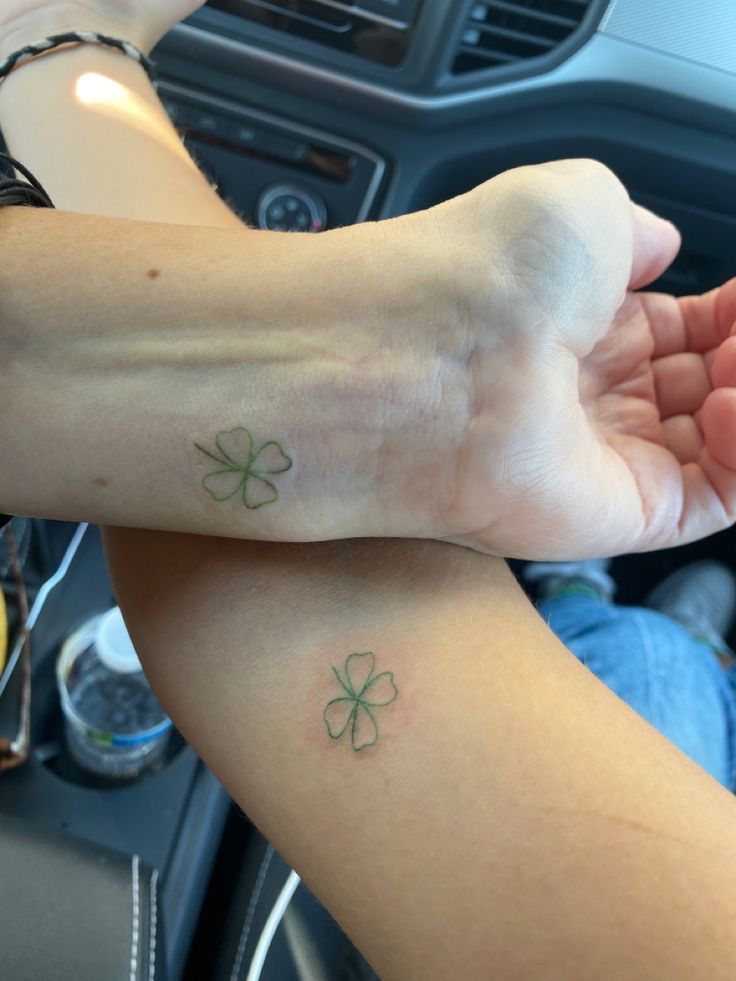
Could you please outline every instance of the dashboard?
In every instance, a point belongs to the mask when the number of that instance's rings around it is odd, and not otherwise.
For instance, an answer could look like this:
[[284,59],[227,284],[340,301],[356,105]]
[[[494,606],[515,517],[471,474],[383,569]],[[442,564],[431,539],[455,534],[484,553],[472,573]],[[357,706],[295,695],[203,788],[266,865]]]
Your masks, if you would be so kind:
[[730,0],[469,0],[214,0],[166,37],[156,53],[165,101],[204,169],[235,208],[253,223],[278,229],[312,231],[419,210],[461,192],[507,168],[567,156],[593,156],[612,167],[638,199],[677,223],[685,234],[682,255],[660,285],[676,294],[708,288],[732,274],[736,263],[736,33],[736,5]]

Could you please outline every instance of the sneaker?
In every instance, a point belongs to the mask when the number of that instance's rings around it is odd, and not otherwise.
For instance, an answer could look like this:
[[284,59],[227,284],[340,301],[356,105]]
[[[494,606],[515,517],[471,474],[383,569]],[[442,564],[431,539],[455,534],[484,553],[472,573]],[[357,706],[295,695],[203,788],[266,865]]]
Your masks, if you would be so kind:
[[564,595],[585,595],[608,602],[612,601],[615,591],[615,582],[608,573],[611,559],[566,562],[530,563],[522,570],[522,577],[526,583],[537,585],[537,600],[549,599]]
[[733,654],[723,638],[729,631],[736,615],[736,578],[729,568],[720,562],[705,560],[688,565],[677,570],[660,583],[648,596],[645,605],[669,617],[682,625],[695,638],[704,641],[718,653],[733,658]]

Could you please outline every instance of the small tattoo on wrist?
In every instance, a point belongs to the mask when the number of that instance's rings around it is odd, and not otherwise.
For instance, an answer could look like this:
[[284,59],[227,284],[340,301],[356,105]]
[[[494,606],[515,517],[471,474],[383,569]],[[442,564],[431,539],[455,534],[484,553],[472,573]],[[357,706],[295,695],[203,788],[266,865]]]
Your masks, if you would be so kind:
[[203,488],[218,502],[224,502],[238,495],[247,509],[254,510],[278,501],[278,492],[274,483],[267,478],[290,470],[294,462],[276,441],[267,441],[257,448],[250,431],[243,427],[237,427],[231,430],[221,431],[215,435],[215,449],[209,449],[195,442],[194,447],[217,464],[218,468],[207,474],[202,481]]
[[332,670],[344,694],[329,701],[324,710],[323,717],[329,737],[334,740],[339,739],[349,731],[352,748],[356,752],[375,745],[380,737],[374,713],[376,708],[388,706],[398,697],[398,690],[395,685],[392,672],[386,671],[375,674],[375,654],[369,652],[349,654],[343,668],[344,678],[334,665]]

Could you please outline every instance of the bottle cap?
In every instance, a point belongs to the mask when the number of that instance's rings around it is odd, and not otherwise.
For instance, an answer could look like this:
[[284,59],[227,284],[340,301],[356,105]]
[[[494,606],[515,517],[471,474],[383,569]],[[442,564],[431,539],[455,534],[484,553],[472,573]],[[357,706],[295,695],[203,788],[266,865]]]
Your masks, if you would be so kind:
[[132,673],[142,671],[142,667],[127,630],[119,607],[114,607],[101,617],[95,641],[96,651],[103,664],[111,670],[120,673]]

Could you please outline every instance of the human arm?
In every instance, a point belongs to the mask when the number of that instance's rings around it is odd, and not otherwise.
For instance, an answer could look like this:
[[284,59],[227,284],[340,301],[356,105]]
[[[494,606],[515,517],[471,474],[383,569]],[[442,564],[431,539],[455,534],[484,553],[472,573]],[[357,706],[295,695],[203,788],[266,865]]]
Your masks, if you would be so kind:
[[[736,869],[735,806],[732,797],[602,685],[552,636],[501,562],[446,545],[395,542],[272,547],[129,532],[127,538],[107,541],[116,591],[152,683],[172,717],[244,809],[322,900],[384,979],[519,979],[689,981],[693,978],[730,979],[736,970],[736,927],[730,901]],[[344,677],[346,657],[354,652],[375,654],[375,673],[391,672],[398,695],[371,710],[378,728],[375,746],[355,750],[350,729],[331,739],[322,716],[329,701],[345,695],[332,670]],[[393,695],[385,680],[366,701],[385,702]]]
[[[417,530],[423,520],[409,508],[379,503],[378,473],[390,415],[397,427],[411,431],[412,401],[432,427],[439,393],[438,360],[429,350],[426,379],[413,350],[403,368],[398,348],[386,351],[384,313],[374,291],[379,282],[397,332],[407,329],[404,347],[409,354],[410,319],[418,323],[415,293],[423,293],[433,305],[448,301],[437,293],[437,269],[412,288],[411,262],[399,237],[393,259],[389,242],[370,234],[362,254],[350,230],[317,240],[257,233],[245,227],[219,199],[192,164],[143,72],[135,63],[105,49],[84,47],[40,60],[13,74],[0,88],[0,115],[9,146],[37,169],[59,206],[79,211],[230,229],[216,253],[218,232],[149,227],[146,233],[191,255],[196,235],[202,236],[191,267],[167,270],[153,247],[150,257],[140,250],[141,227],[109,227],[95,220],[86,232],[88,255],[106,254],[116,267],[121,251],[134,257],[132,308],[126,283],[114,299],[123,328],[109,317],[111,269],[101,271],[108,288],[84,278],[85,296],[72,294],[58,281],[47,284],[47,297],[33,296],[33,310],[22,316],[22,338],[35,323],[44,334],[37,346],[40,364],[23,365],[21,390],[8,395],[9,408],[23,409],[25,446],[34,459],[48,459],[52,470],[34,491],[23,481],[5,507],[63,516],[82,515],[93,519],[255,537],[318,538],[350,533],[401,533],[402,522]],[[279,503],[251,512],[239,497],[219,504],[201,486],[205,476],[219,468],[198,452],[195,442],[211,450],[217,431],[247,425],[260,440],[276,439],[295,465],[271,482],[278,487]],[[102,388],[93,376],[85,392],[78,345],[63,331],[50,340],[39,310],[57,303],[60,292],[72,308],[83,307],[95,339],[94,362],[118,361],[126,384],[112,384],[108,370]],[[69,397],[53,430],[35,409],[41,392],[60,388],[59,367],[69,358]],[[90,451],[83,458],[55,453],[29,429],[34,420],[57,444],[69,438],[58,430],[72,421]],[[409,475],[412,446],[393,446],[392,453],[401,479]],[[348,319],[362,305],[361,339],[350,345]],[[310,513],[307,471],[318,477],[317,511]],[[223,305],[235,284],[233,332],[223,319]],[[142,350],[137,377],[131,377],[131,333]],[[63,30],[72,23],[53,19],[27,32]],[[338,497],[355,511],[347,524],[339,517]],[[141,450],[135,451],[130,432],[150,433]],[[165,311],[167,281],[180,306]],[[27,256],[20,256],[7,278],[16,281]],[[303,262],[328,246],[317,267]],[[106,412],[88,411],[96,394]],[[145,278],[149,269],[162,271],[154,282]],[[25,237],[29,218],[16,216]],[[318,416],[310,416],[307,404],[313,397]],[[86,502],[82,510],[76,502],[81,486]],[[105,98],[111,84],[122,98]],[[57,494],[59,485],[68,488],[67,501]],[[150,351],[161,356],[160,365],[151,364]],[[177,373],[172,387],[160,377]],[[402,327],[400,307],[407,308],[408,320]],[[258,312],[254,290],[265,300]],[[62,360],[48,347],[58,343]],[[52,236],[47,251],[59,251]],[[27,460],[15,472],[28,474]],[[308,392],[294,381],[300,373]],[[26,287],[19,302],[31,300]],[[161,324],[176,323],[162,334]],[[267,260],[269,237],[275,242]],[[235,281],[227,284],[229,265]]]
[[[437,360],[432,354],[421,368],[408,336],[388,354],[382,350],[379,319],[372,308],[358,315],[359,301],[344,303],[351,279],[365,295],[378,270],[372,240],[362,255],[355,242],[343,249],[339,237],[307,242],[306,236],[258,234],[232,230],[135,223],[82,216],[9,209],[0,215],[0,232],[8,252],[0,272],[5,350],[0,447],[4,461],[0,497],[6,511],[257,538],[296,540],[338,537],[354,533],[399,533],[412,516],[406,505],[382,506],[381,453],[389,428],[405,434],[394,447],[393,463],[400,474],[410,473],[415,409],[424,419],[420,427],[430,439],[430,404],[440,396]],[[300,292],[282,289],[284,267],[311,283],[322,269],[319,293],[304,301]],[[41,253],[44,273],[30,284],[25,271]],[[82,277],[70,282],[69,255],[81,257],[70,266]]]
[[[643,284],[667,264],[677,245],[675,233],[630,203],[617,181],[601,167],[579,162],[516,170],[425,214],[322,235],[296,245],[291,237],[244,231],[192,168],[139,66],[114,53],[86,47],[45,57],[20,69],[0,87],[0,120],[15,151],[38,170],[62,206],[171,221],[227,225],[239,239],[228,251],[237,299],[257,277],[267,307],[255,352],[247,302],[234,319],[210,331],[211,309],[198,318],[199,346],[180,324],[135,321],[152,351],[179,352],[174,362],[141,364],[136,383],[109,370],[105,387],[88,377],[89,409],[82,420],[72,404],[79,380],[77,336],[58,307],[52,333],[71,379],[53,408],[54,453],[47,453],[49,375],[39,353],[49,340],[48,295],[24,278],[38,257],[34,241],[7,274],[27,306],[18,334],[25,339],[28,320],[43,334],[32,358],[15,377],[23,379],[25,443],[5,442],[7,508],[49,514],[241,536],[301,539],[380,534],[447,538],[501,554],[556,558],[660,547],[698,538],[731,523],[736,512],[734,361],[730,330],[736,315],[734,284],[699,299],[631,295],[619,306],[625,287]],[[192,419],[213,419],[206,448],[221,430],[250,425],[257,444],[275,438],[295,463],[272,482],[279,501],[252,513],[239,494],[217,503],[202,486],[208,461],[193,445],[205,436]],[[43,4],[25,21],[26,40],[76,24],[94,8],[61,3],[68,21],[46,24]],[[88,255],[74,275],[112,327],[118,327],[128,296],[110,315],[93,277],[87,284]],[[292,279],[321,285],[311,303],[283,303],[282,268],[287,262]],[[113,442],[102,429],[103,405],[129,433],[145,418],[146,442]],[[80,454],[62,456],[56,447],[84,439],[111,471],[91,474]],[[266,335],[279,352],[299,353],[298,368],[280,363],[261,371]],[[134,287],[164,302],[164,275],[151,283],[144,274],[158,265],[139,268]],[[95,338],[104,361],[129,337]],[[64,258],[54,298],[69,297],[70,271]],[[102,78],[131,100],[103,97],[92,81]],[[14,475],[33,473],[48,456],[48,478],[33,483]],[[210,262],[221,303],[230,294]],[[225,363],[209,362],[214,335]],[[195,240],[188,232],[177,234],[177,248]],[[182,301],[198,280],[193,275],[182,288]],[[109,138],[103,152],[91,129]],[[67,177],[80,189],[66,198]],[[126,237],[110,226],[104,237]],[[112,0],[105,8],[136,6]],[[102,181],[98,161],[108,159]]]

